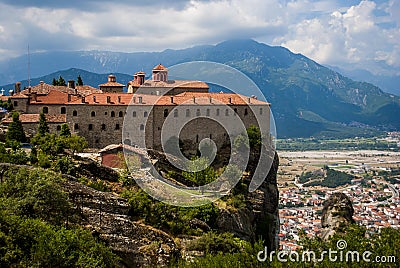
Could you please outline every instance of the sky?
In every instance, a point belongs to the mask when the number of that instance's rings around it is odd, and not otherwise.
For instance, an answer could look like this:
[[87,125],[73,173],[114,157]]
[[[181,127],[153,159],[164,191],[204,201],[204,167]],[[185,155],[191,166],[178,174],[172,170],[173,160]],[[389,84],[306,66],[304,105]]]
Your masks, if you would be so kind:
[[344,69],[366,69],[375,74],[400,75],[400,0],[367,0],[363,1],[347,0],[245,0],[211,0],[207,1],[189,0],[163,0],[153,1],[123,0],[116,2],[108,0],[96,0],[82,1],[74,0],[62,1],[40,0],[0,0],[0,60],[26,54],[28,44],[32,52],[59,50],[103,50],[129,52],[146,51],[161,51],[167,49],[179,49],[206,44],[214,44],[230,39],[250,38],[271,45],[283,46],[296,53],[300,53],[322,64],[340,67]]

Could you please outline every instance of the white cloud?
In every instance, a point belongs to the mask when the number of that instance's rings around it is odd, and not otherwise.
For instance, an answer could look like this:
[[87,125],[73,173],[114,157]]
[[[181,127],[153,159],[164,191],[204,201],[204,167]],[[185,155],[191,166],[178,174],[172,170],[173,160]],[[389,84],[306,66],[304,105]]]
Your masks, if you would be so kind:
[[[29,42],[33,51],[60,50],[88,50],[92,49],[120,51],[157,51],[169,48],[183,48],[200,44],[211,44],[234,38],[251,38],[271,44],[283,45],[293,51],[304,54],[319,62],[339,66],[349,64],[356,66],[370,66],[378,73],[382,62],[392,67],[399,67],[399,33],[400,1],[394,0],[381,1],[377,4],[372,1],[347,0],[342,3],[332,0],[250,0],[246,1],[236,0],[223,0],[203,1],[197,0],[163,1],[159,4],[137,4],[142,1],[122,1],[116,2],[105,0],[99,2],[89,1],[85,8],[79,9],[75,1],[58,5],[53,1],[42,1],[36,4],[32,1],[20,1],[19,6],[14,6],[12,1],[0,1],[0,47],[2,51],[0,59],[24,53]],[[396,27],[381,27],[380,23],[385,23]],[[381,16],[376,16],[377,11],[384,12]]]

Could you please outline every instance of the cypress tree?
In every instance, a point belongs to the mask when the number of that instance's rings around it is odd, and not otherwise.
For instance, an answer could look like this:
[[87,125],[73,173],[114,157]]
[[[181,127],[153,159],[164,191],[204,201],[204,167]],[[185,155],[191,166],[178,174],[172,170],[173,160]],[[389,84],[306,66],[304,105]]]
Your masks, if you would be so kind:
[[65,137],[71,136],[71,133],[67,123],[63,123],[61,126],[60,134],[58,135]]
[[83,86],[83,81],[80,75],[78,75],[77,80],[77,85],[79,86]]
[[10,124],[8,128],[8,130],[6,134],[6,141],[10,141],[12,140],[20,142],[26,142],[26,137],[23,128],[22,123],[19,119],[19,113],[17,112],[13,112],[12,117],[13,121]]
[[38,132],[39,136],[43,136],[47,133],[49,133],[49,129],[46,118],[44,114],[45,113],[40,113],[39,121]]
[[66,86],[66,82],[62,76],[59,76],[58,83],[59,86]]

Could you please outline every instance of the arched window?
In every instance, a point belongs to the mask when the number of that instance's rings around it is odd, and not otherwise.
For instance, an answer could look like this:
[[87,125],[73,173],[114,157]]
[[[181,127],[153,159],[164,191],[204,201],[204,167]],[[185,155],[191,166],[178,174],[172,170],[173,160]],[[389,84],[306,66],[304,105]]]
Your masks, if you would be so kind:
[[111,117],[115,117],[115,112],[113,111],[111,111]]
[[263,113],[263,109],[261,107],[259,111],[260,115],[264,114]]
[[78,130],[79,128],[79,126],[76,122],[74,125],[74,130]]
[[42,110],[44,114],[48,114],[48,107],[43,107],[43,110]]
[[101,130],[106,130],[106,125],[104,124],[101,125]]
[[164,109],[164,118],[168,117],[168,113],[169,113],[168,109]]
[[199,141],[199,135],[197,133],[196,138],[196,143],[200,142]]
[[245,116],[248,115],[248,110],[249,109],[245,108],[244,113]]
[[73,112],[73,116],[77,116],[77,111],[75,109]]
[[123,112],[121,111],[120,110],[118,116],[121,117],[123,117]]
[[225,112],[225,116],[229,116],[229,109],[226,109]]
[[61,126],[59,125],[57,125],[57,131],[60,131],[61,130]]
[[197,109],[196,112],[196,116],[200,116],[201,114],[200,109]]
[[146,110],[144,113],[144,117],[147,117],[148,116],[148,112]]
[[89,124],[88,126],[88,130],[91,131],[93,130],[93,124]]
[[95,117],[96,114],[95,111],[92,111],[91,113],[91,117]]
[[175,109],[174,112],[174,117],[178,117],[178,109]]
[[115,126],[115,130],[119,130],[120,128],[120,124],[116,124]]
[[133,111],[132,114],[133,117],[136,117],[137,116],[136,111]]
[[189,117],[190,115],[190,110],[188,109],[186,109],[186,117]]
[[143,131],[144,129],[144,125],[142,123],[140,126],[140,130]]
[[219,116],[220,114],[220,109],[216,109],[216,116]]
[[60,113],[62,114],[66,114],[66,107],[61,107],[61,109]]

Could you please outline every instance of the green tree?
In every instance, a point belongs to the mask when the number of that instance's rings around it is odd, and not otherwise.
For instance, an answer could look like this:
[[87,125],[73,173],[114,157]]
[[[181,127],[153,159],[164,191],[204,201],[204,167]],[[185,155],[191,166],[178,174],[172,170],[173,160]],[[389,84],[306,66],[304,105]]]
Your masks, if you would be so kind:
[[259,148],[261,145],[262,140],[261,137],[261,133],[260,129],[253,125],[252,125],[247,129],[247,133],[248,135],[250,148]]
[[58,82],[58,86],[66,86],[66,82],[62,76],[59,76]]
[[189,172],[182,172],[183,177],[193,182],[199,186],[207,184],[211,182],[216,179],[218,175],[214,168],[208,165],[208,159],[204,157],[195,157],[189,163],[188,168]]
[[13,140],[19,142],[26,142],[26,137],[23,128],[22,123],[19,119],[19,113],[17,112],[13,112],[12,117],[13,121],[10,124],[8,128],[8,130],[6,134],[6,141],[10,141]]
[[38,129],[38,133],[40,136],[44,136],[47,133],[49,133],[49,129],[46,118],[44,112],[40,113]]
[[58,86],[58,81],[54,78],[53,77],[52,84],[54,86]]
[[71,135],[67,137],[63,137],[62,141],[65,147],[65,149],[70,149],[72,154],[73,155],[78,152],[82,152],[83,150],[87,148],[88,144],[85,138],[77,135]]
[[78,75],[77,80],[77,85],[79,86],[83,86],[83,81],[80,75]]
[[71,133],[69,127],[67,123],[63,123],[61,126],[60,134],[58,134],[62,137],[67,137],[71,136]]

